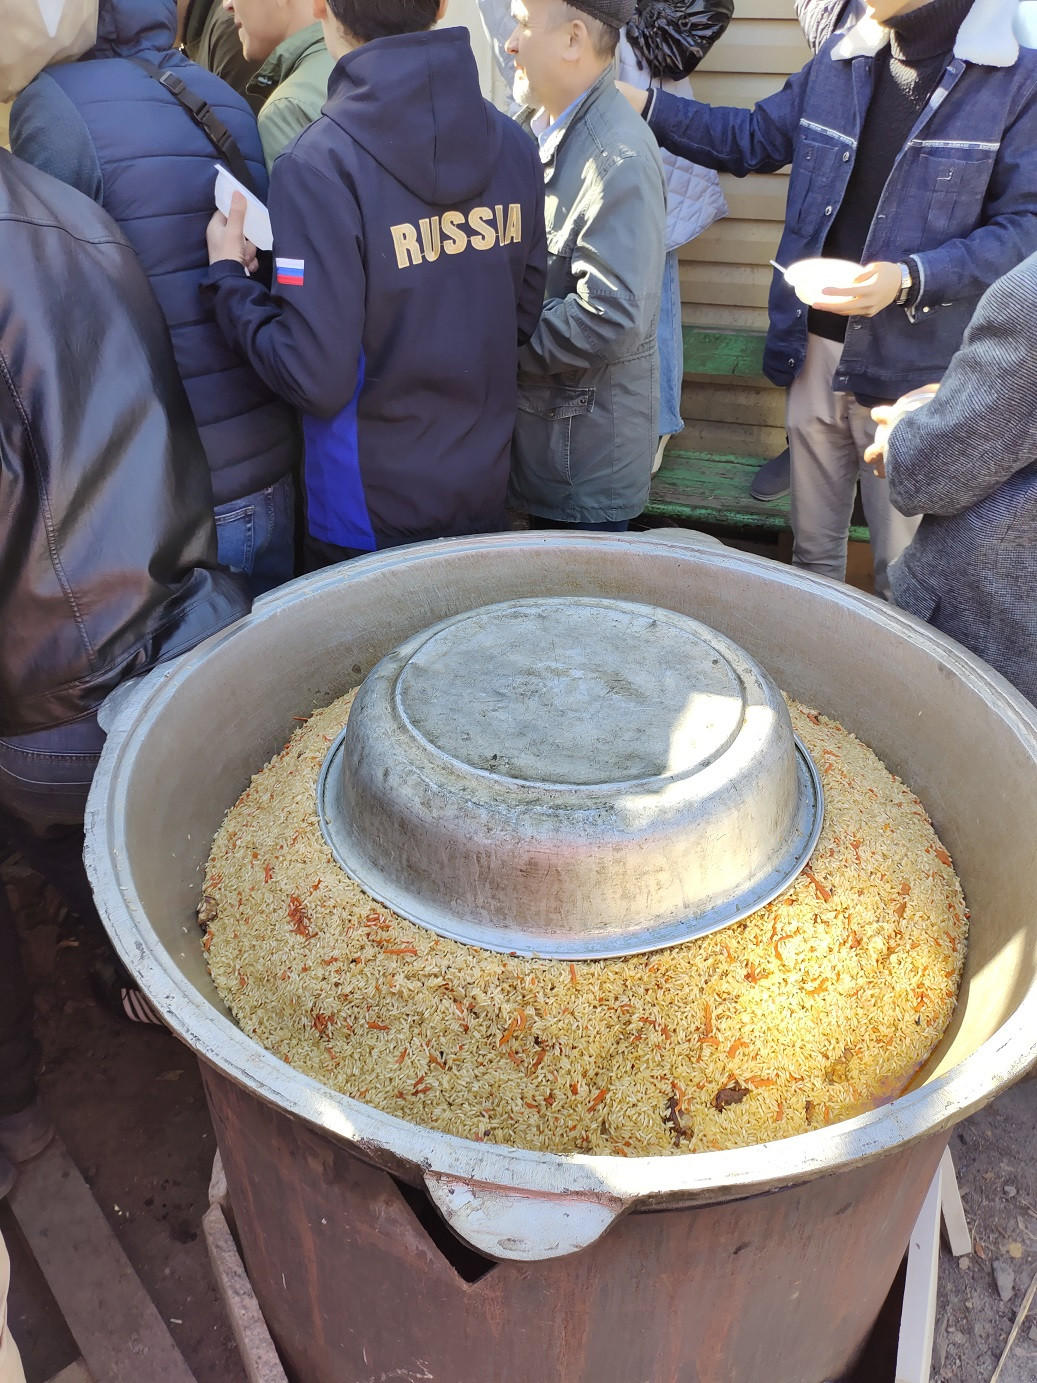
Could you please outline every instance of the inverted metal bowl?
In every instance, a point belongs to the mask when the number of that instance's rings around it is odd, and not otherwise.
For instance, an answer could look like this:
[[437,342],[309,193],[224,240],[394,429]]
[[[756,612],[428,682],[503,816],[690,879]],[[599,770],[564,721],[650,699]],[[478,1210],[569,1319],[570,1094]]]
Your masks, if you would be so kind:
[[785,703],[770,678],[733,643],[685,614],[613,598],[517,599],[464,612],[412,637],[380,661],[358,692],[346,730],[330,750],[317,789],[321,827],[339,863],[368,893],[397,912],[445,936],[500,952],[578,959],[614,956],[664,947],[716,929],[751,913],[781,892],[808,860],[822,825],[822,794],[812,762],[795,740]]

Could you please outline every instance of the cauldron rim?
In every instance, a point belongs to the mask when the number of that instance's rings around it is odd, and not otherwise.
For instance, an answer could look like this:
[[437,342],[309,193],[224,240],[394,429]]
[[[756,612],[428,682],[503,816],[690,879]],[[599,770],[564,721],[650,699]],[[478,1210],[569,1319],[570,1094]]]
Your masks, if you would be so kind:
[[125,811],[130,739],[148,729],[193,670],[245,631],[275,620],[298,598],[435,554],[508,546],[563,547],[574,544],[637,545],[642,553],[818,589],[843,608],[858,609],[929,651],[957,677],[981,689],[1037,759],[1037,710],[997,673],[951,639],[912,616],[862,592],[818,576],[730,549],[692,548],[646,534],[518,533],[444,540],[376,554],[299,579],[261,599],[251,615],[203,643],[172,667],[154,669],[119,707],[92,786],[86,814],[86,863],[98,907],[116,950],[173,1031],[203,1060],[262,1100],[345,1144],[356,1154],[414,1182],[438,1176],[538,1196],[586,1198],[621,1209],[649,1210],[736,1200],[804,1182],[871,1161],[950,1128],[1017,1080],[1037,1057],[1037,986],[1024,996],[1008,1020],[961,1062],[880,1108],[810,1132],[734,1150],[632,1158],[577,1154],[565,1156],[470,1140],[419,1126],[333,1091],[292,1068],[250,1038],[182,975],[135,899],[130,873],[117,862],[126,859]]

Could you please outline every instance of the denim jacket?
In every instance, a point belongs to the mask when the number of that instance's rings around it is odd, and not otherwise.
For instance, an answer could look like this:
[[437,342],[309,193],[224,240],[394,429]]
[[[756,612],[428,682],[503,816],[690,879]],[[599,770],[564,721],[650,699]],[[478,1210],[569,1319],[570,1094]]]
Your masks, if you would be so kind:
[[[889,307],[872,318],[851,317],[834,389],[888,399],[942,376],[986,287],[1037,250],[1037,51],[1037,34],[1018,0],[976,0],[961,27],[946,71],[898,156],[868,233],[862,261],[899,261],[910,257],[920,292],[910,308]],[[791,166],[786,222],[777,257],[782,265],[821,254],[830,227],[846,192],[874,82],[874,59],[888,40],[888,31],[865,17],[847,33],[832,37],[810,63],[755,109],[717,108],[657,93],[649,112],[650,125],[663,147],[698,162],[739,176]],[[807,310],[777,272],[769,294],[770,327],[765,353],[765,371],[774,384],[788,385],[802,369],[807,346]]]
[[864,16],[865,0],[795,0],[796,16],[812,51],[816,54],[833,35],[842,33],[855,25]]

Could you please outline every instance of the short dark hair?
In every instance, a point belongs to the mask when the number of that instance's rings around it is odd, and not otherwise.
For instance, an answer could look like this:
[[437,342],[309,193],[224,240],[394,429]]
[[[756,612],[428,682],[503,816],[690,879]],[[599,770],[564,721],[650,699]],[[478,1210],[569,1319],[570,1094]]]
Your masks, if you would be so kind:
[[347,36],[362,43],[382,37],[427,31],[436,23],[439,9],[439,0],[327,0],[327,7]]
[[575,5],[563,0],[562,6],[568,20],[580,19],[585,25],[593,52],[599,59],[613,59],[617,50],[620,33],[619,29],[607,24]]

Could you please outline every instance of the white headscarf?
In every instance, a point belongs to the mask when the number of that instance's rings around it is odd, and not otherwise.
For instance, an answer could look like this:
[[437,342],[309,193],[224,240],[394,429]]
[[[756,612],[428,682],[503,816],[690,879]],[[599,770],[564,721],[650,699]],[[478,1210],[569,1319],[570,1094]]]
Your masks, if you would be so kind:
[[0,48],[0,101],[13,99],[47,65],[76,58],[89,50],[96,41],[98,2],[94,0],[0,0],[0,34],[3,38]]

